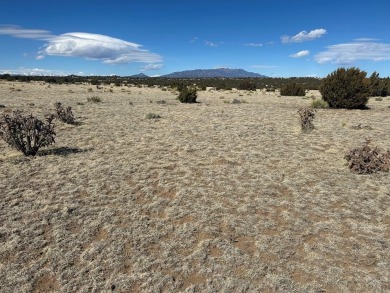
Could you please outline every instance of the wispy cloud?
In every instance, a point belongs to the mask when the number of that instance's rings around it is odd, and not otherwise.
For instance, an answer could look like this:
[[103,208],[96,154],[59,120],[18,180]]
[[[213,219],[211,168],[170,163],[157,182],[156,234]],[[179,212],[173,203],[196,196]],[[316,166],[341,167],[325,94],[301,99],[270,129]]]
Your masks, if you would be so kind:
[[23,29],[22,27],[14,25],[9,25],[7,26],[0,26],[0,35],[10,35],[17,38],[37,39],[40,40],[48,40],[56,36],[50,33],[50,31],[37,29]]
[[198,37],[194,37],[188,42],[193,43],[195,43],[198,39]]
[[218,42],[218,43],[205,40],[204,42],[206,46],[213,47],[218,47],[224,43],[222,42]]
[[140,70],[142,72],[153,70],[157,70],[161,69],[164,65],[165,64],[148,64],[146,65],[141,67]]
[[246,46],[257,47],[261,47],[264,45],[261,43],[248,43],[243,45]]
[[390,60],[390,44],[370,42],[356,42],[354,43],[347,43],[328,46],[326,51],[321,52],[316,55],[315,58],[316,61],[321,64],[327,63],[342,64],[351,64],[359,60],[381,61]]
[[297,53],[289,55],[290,57],[295,58],[300,58],[306,56],[308,56],[310,53],[310,51],[306,50],[302,50],[304,51],[301,51]]
[[162,56],[141,48],[142,46],[138,44],[103,35],[80,32],[71,33],[67,33],[57,36],[52,34],[48,31],[44,30],[34,30],[26,29],[16,26],[2,26],[0,29],[0,34],[13,36],[19,38],[25,38],[43,40],[47,42],[44,46],[42,50],[38,52],[36,59],[42,59],[46,56],[58,56],[79,57],[94,60],[100,60],[104,63],[109,64],[121,64],[134,62],[155,63],[162,62]]
[[286,35],[282,36],[281,39],[282,43],[289,43],[300,42],[311,41],[318,38],[322,37],[325,33],[326,35],[326,30],[321,28],[322,29],[316,29],[309,32],[305,31],[301,31],[301,32],[294,36],[290,36]]

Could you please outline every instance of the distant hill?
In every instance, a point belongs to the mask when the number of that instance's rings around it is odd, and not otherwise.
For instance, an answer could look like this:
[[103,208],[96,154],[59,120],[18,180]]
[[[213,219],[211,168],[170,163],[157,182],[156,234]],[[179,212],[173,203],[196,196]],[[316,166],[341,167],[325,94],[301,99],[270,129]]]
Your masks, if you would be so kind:
[[175,72],[170,74],[164,75],[161,77],[172,78],[263,78],[267,77],[267,76],[256,73],[246,71],[242,69],[216,68],[218,69],[204,69],[188,70],[179,72]]
[[145,74],[141,73],[139,74],[132,75],[129,77],[134,78],[149,78],[149,76]]

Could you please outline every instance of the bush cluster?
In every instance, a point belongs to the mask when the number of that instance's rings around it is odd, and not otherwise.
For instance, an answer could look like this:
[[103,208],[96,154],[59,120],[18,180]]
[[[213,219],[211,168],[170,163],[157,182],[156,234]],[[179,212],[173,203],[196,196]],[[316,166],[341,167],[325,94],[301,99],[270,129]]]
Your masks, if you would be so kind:
[[31,115],[23,116],[21,111],[17,110],[14,111],[12,116],[5,114],[0,121],[0,137],[10,146],[20,151],[26,156],[35,156],[40,148],[55,143],[55,135],[54,126],[52,123],[55,115],[49,115],[46,119],[46,123]]
[[283,96],[305,96],[305,90],[302,85],[296,84],[298,83],[292,82],[294,83],[289,83],[285,85],[284,84],[281,88],[280,94]]
[[249,81],[244,81],[240,83],[238,89],[241,90],[256,91],[256,85],[253,83]]
[[197,95],[197,89],[194,87],[192,87],[184,86],[182,90],[180,92],[178,96],[178,100],[183,103],[196,103]]
[[383,80],[379,78],[379,73],[375,72],[373,72],[369,79],[368,78],[370,89],[370,96],[375,97],[385,97],[388,95],[388,91],[386,82]]
[[360,70],[360,69],[352,67],[347,69],[343,68],[340,68],[330,74],[325,78],[323,80],[320,87],[320,92],[324,101],[328,103],[330,108],[362,109],[366,106],[370,92],[370,85],[366,78],[366,72]]

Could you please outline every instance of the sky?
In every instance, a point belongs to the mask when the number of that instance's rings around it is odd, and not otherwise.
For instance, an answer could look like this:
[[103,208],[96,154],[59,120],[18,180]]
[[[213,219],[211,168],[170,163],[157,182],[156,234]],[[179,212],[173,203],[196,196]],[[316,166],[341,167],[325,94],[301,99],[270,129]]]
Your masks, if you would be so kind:
[[43,75],[110,75],[127,76],[142,73],[152,76],[159,76],[178,71],[197,69],[238,68],[272,77],[323,77],[340,67],[357,67],[371,75],[375,70],[382,77],[390,77],[390,23],[389,18],[390,0],[342,0],[338,1],[322,0],[218,0],[198,1],[184,0],[110,0],[68,0],[64,1],[46,0],[0,0],[0,73]]

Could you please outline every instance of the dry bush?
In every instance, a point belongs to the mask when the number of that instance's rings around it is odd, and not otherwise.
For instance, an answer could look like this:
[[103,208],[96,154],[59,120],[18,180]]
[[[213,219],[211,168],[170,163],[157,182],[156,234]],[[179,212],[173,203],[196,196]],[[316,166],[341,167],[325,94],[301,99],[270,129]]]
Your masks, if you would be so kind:
[[76,123],[71,107],[67,107],[66,110],[63,106],[62,103],[58,102],[53,105],[55,106],[57,115],[56,115],[58,119],[65,123],[70,124],[74,124]]
[[17,110],[13,112],[13,116],[7,115],[9,114],[4,115],[0,121],[0,137],[10,146],[20,151],[26,156],[35,156],[40,148],[55,143],[55,137],[54,126],[52,123],[55,115],[49,115],[46,119],[46,124],[32,115],[23,116],[21,111]]
[[315,117],[315,115],[316,111],[312,109],[305,107],[307,108],[302,108],[298,110],[298,112],[300,116],[300,121],[302,130],[307,131],[314,129],[314,125],[312,123]]
[[352,172],[360,174],[369,174],[379,172],[388,172],[390,167],[390,149],[383,153],[376,145],[373,149],[370,145],[371,141],[367,139],[362,147],[357,148],[350,150],[346,153],[345,158],[349,163],[348,165]]
[[197,95],[197,89],[194,87],[189,87],[185,86],[180,92],[178,98],[179,101],[183,103],[196,103]]

